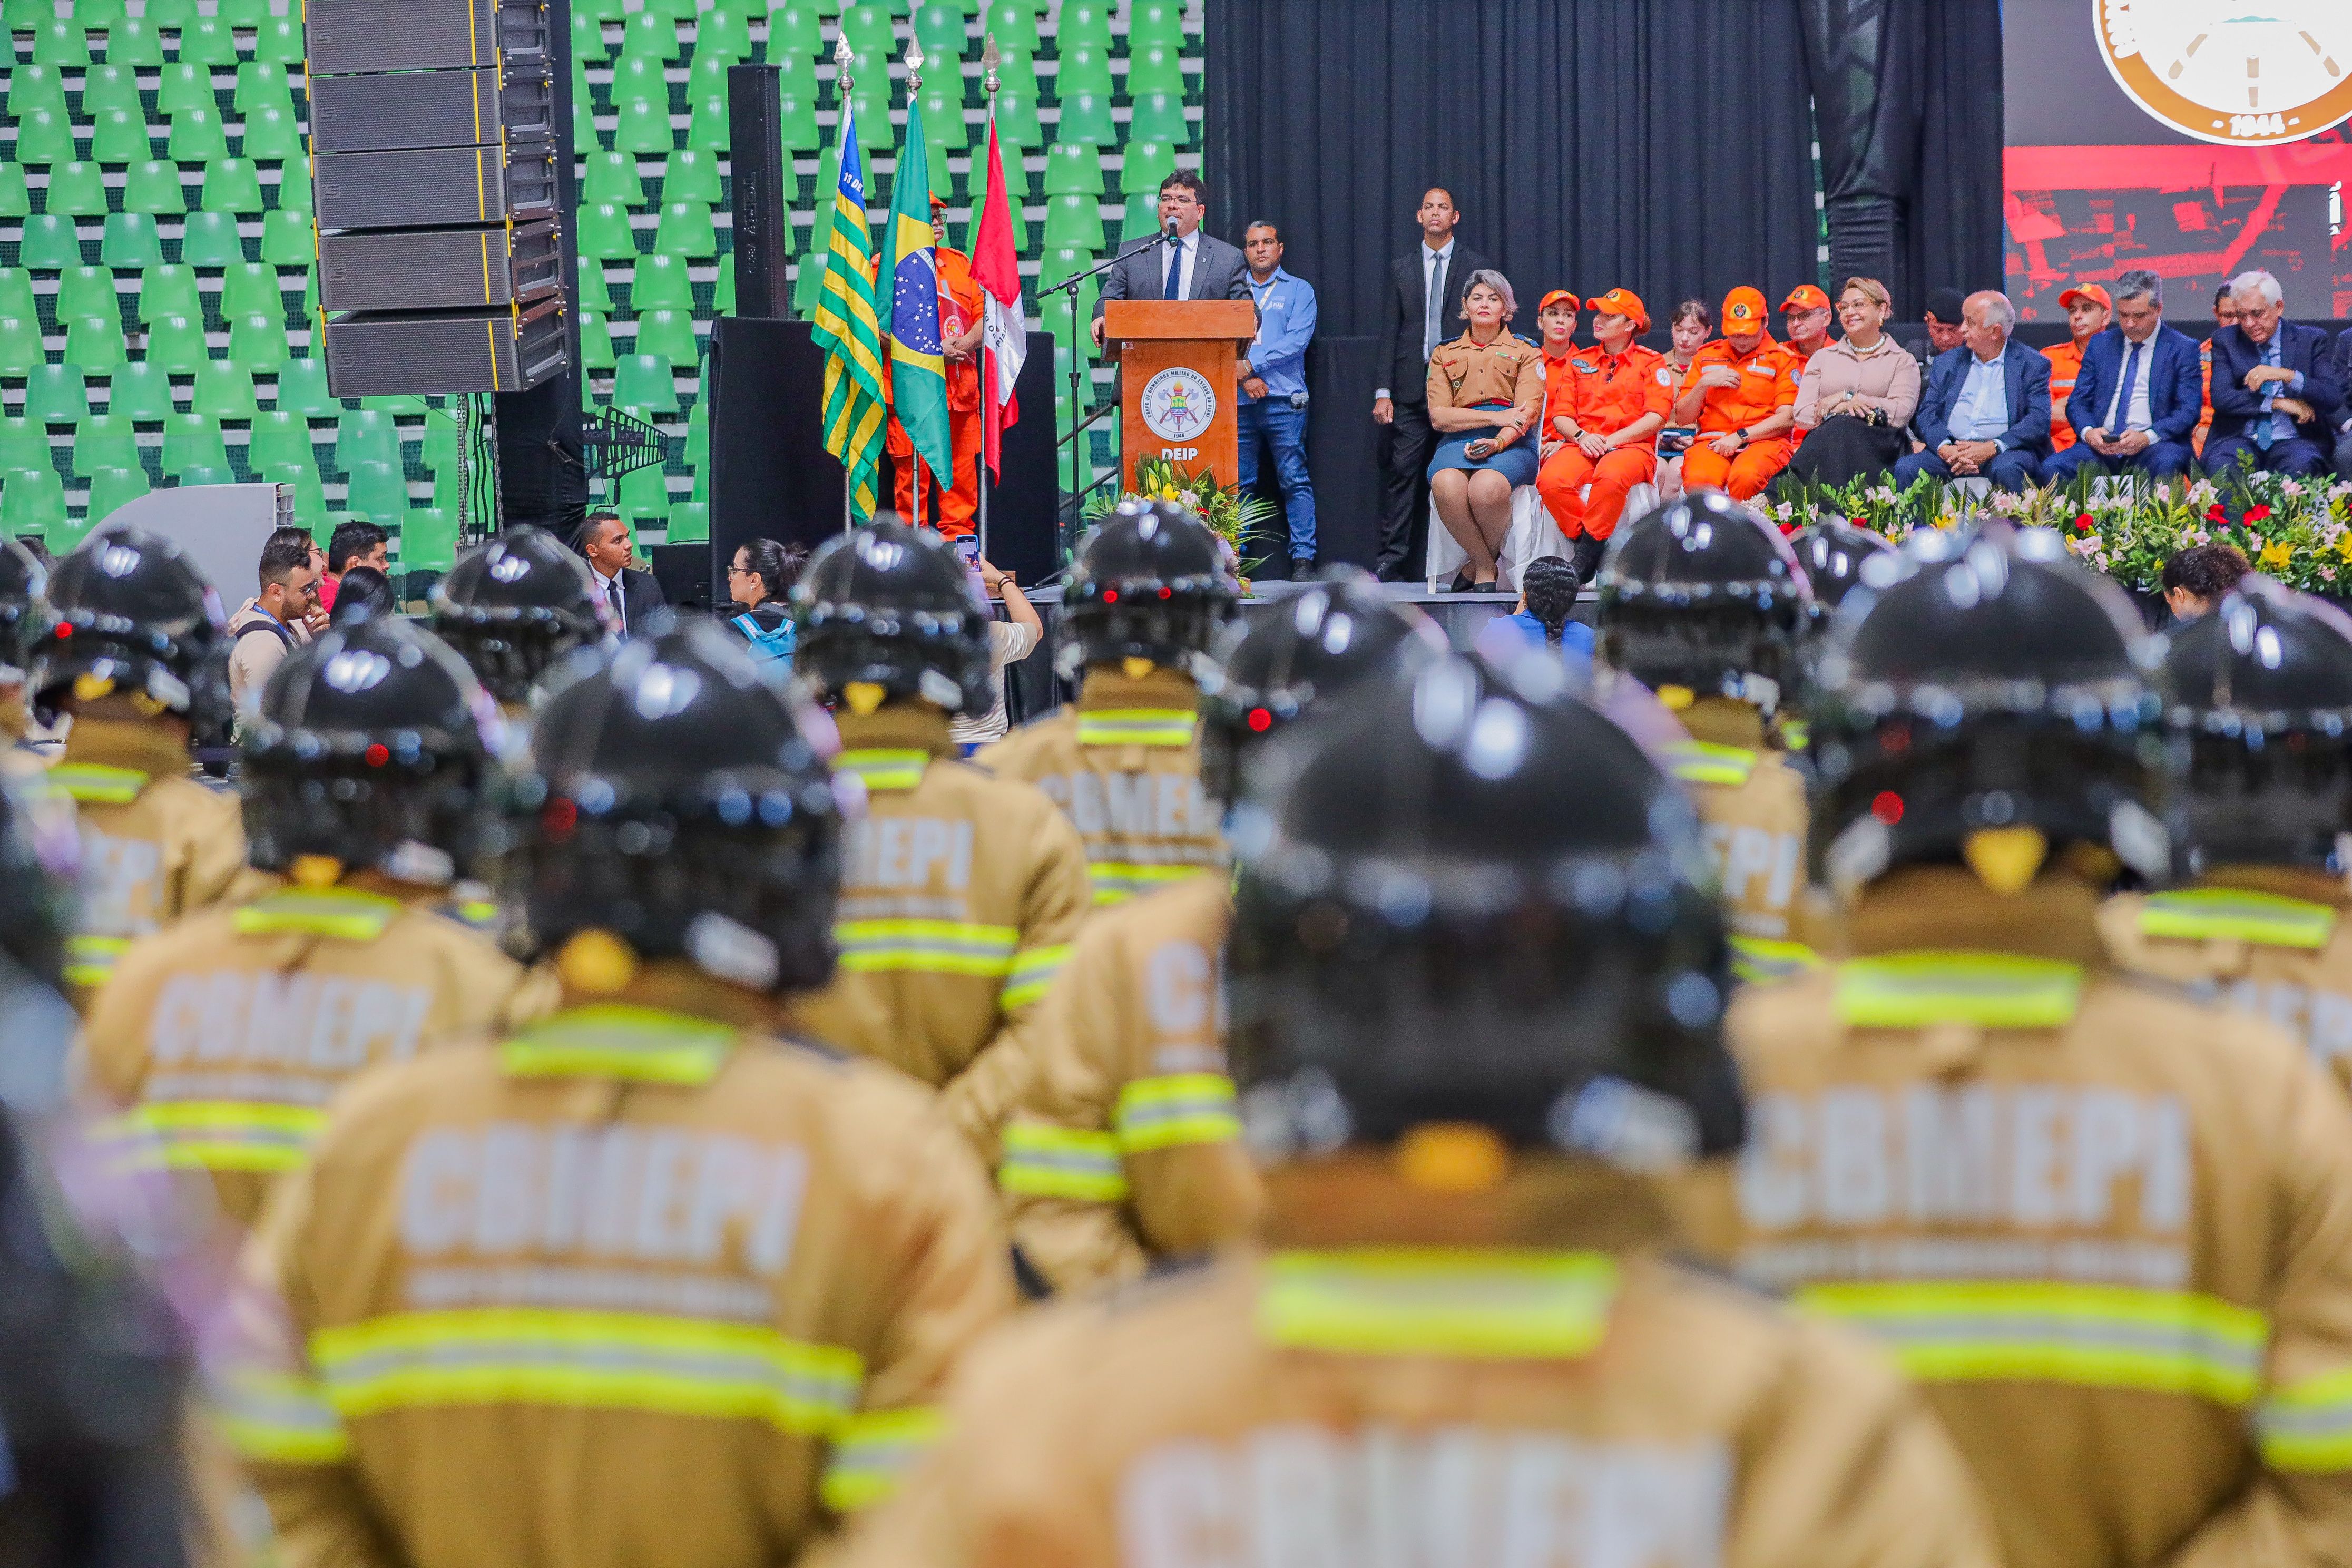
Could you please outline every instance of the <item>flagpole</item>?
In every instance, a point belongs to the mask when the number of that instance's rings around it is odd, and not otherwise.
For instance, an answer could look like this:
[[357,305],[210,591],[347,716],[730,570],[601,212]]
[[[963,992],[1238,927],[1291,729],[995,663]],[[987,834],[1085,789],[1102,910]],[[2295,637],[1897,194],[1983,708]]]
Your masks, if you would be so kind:
[[[854,125],[854,109],[850,108],[853,82],[852,72],[855,58],[844,30],[837,39],[835,59],[836,66],[836,101],[845,107],[836,123],[837,154],[844,139],[842,132]],[[854,532],[854,487],[848,467],[845,461],[842,513],[845,537]],[[834,199],[838,200],[837,190]]]
[[[982,448],[978,464],[978,505],[977,528],[982,559],[989,559],[990,514],[992,488],[988,458],[986,432],[992,416],[1001,419],[1001,411],[997,406],[994,359],[983,327],[981,347],[981,390],[983,429]],[[983,163],[992,162],[996,150],[995,131],[996,99],[1001,84],[998,71],[1001,57],[992,31],[985,33],[982,56],[984,100],[987,110],[987,151],[982,153]],[[977,257],[976,219],[968,220],[967,247]],[[983,205],[986,200],[985,184],[988,171],[983,167]],[[988,309],[983,297],[982,312],[984,320]]]

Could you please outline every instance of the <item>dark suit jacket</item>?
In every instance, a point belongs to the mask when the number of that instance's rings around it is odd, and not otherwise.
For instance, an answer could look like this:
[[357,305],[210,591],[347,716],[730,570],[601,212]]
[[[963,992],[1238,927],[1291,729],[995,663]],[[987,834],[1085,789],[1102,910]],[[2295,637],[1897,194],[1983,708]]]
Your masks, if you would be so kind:
[[[2048,452],[2051,433],[2050,361],[2039,352],[2025,347],[2011,337],[2003,352],[2004,384],[2009,404],[2010,426],[2000,437],[2008,448],[2022,448],[2039,457]],[[1964,385],[1975,355],[1964,345],[1941,354],[1932,365],[1916,419],[1916,426],[1931,452],[1955,438],[1949,427],[1949,416]]]
[[[2156,441],[2188,441],[2202,414],[2201,359],[2198,342],[2178,330],[2161,325],[2152,342],[2152,353],[2148,369],[2151,434]],[[2076,431],[2103,426],[2107,405],[2119,389],[2126,342],[2121,328],[2112,326],[2095,335],[2084,348],[2080,373],[2069,398],[2068,422]]]
[[[1106,302],[1112,300],[1162,300],[1169,253],[1155,236],[1124,246],[1115,265],[1103,277],[1094,313],[1099,319]],[[1187,298],[1194,300],[1252,300],[1245,258],[1237,247],[1201,231]]]
[[[2282,321],[2276,329],[2284,368],[2303,373],[2306,382],[2301,393],[2292,394],[2313,405],[2315,419],[2297,425],[2296,435],[2331,448],[2334,419],[2342,397],[2326,334],[2322,330]],[[2234,325],[2219,330],[2212,341],[2211,398],[2215,415],[2207,443],[2248,434],[2260,411],[2261,392],[2246,389],[2243,377],[2263,359],[2263,350]]]
[[[1417,242],[1412,251],[1391,261],[1391,285],[1381,328],[1378,363],[1384,384],[1395,402],[1417,405],[1425,402],[1427,364],[1421,353],[1425,326],[1426,306],[1421,246]],[[1494,263],[1456,240],[1439,291],[1447,305],[1447,319],[1437,335],[1441,343],[1461,335],[1468,327],[1459,301],[1465,282],[1474,271],[1493,268]]]
[[[633,637],[646,636],[664,628],[655,624],[656,620],[667,621],[667,600],[657,580],[652,572],[624,569],[617,579],[621,586],[627,635]],[[591,571],[600,595],[604,590],[603,580]]]
[[2340,432],[2347,424],[2352,424],[2352,329],[2347,329],[2336,341],[2333,363],[2339,397],[2336,416],[2336,423]]

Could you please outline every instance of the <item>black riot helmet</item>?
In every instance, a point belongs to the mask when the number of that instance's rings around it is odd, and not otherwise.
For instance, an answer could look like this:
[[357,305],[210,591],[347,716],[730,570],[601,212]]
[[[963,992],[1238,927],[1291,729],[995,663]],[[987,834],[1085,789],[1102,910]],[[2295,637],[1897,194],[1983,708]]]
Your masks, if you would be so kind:
[[29,661],[31,645],[47,627],[49,615],[45,599],[48,571],[14,539],[0,535],[0,682],[19,681]]
[[1810,846],[1814,879],[1849,890],[1901,864],[1965,860],[1999,890],[2017,891],[2054,847],[2070,843],[2105,847],[2146,878],[2168,876],[2177,837],[2160,817],[2168,783],[2158,697],[2150,683],[2160,651],[2118,589],[2074,563],[2054,532],[1990,523],[1972,531],[1918,531],[1897,558],[1898,577],[1884,590],[1858,592],[1843,605],[1822,651],[1809,714],[1815,779]]
[[1125,501],[1080,543],[1065,584],[1063,625],[1065,673],[1075,673],[1076,667],[1141,658],[1193,672],[1240,592],[1222,542],[1195,512],[1173,501]]
[[[1247,760],[1233,831],[1241,866],[1228,963],[1233,1061],[1252,1145],[1268,1157],[1393,1142],[1420,1123],[1475,1123],[1518,1148],[1570,1150],[1639,1167],[1730,1151],[1742,1142],[1743,1114],[1734,1066],[1721,1039],[1728,952],[1699,826],[1684,795],[1632,739],[1566,686],[1558,660],[1533,660],[1501,674],[1476,658],[1449,658],[1291,730]],[[1574,809],[1562,809],[1564,780],[1574,780]]]
[[799,629],[793,668],[814,677],[828,699],[838,701],[853,684],[877,688],[887,700],[920,698],[951,712],[984,715],[993,704],[988,627],[992,618],[951,549],[931,531],[884,521],[830,541],[818,550],[793,592]]
[[430,603],[434,630],[459,653],[496,700],[513,708],[536,701],[552,668],[581,648],[597,644],[604,629],[599,599],[584,560],[545,530],[525,526],[509,529],[458,561],[434,586]]
[[226,723],[232,712],[226,668],[228,648],[219,601],[211,585],[174,542],[127,527],[95,538],[58,563],[47,583],[50,618],[30,647],[27,685],[35,712],[46,723],[54,723],[66,698],[91,699],[118,692],[188,719],[194,731],[204,732]]
[[653,637],[633,639],[602,666],[552,696],[538,717],[515,801],[529,820],[518,825],[520,888],[532,936],[549,952],[593,932],[625,944],[635,958],[685,957],[719,978],[777,994],[816,988],[831,976],[835,952],[831,932],[840,872],[840,820],[830,773],[779,688],[763,678],[746,649],[705,620]]
[[1673,500],[1617,527],[1598,575],[1598,652],[1602,661],[1662,692],[1679,688],[1696,696],[1726,696],[1748,701],[1769,715],[1795,684],[1797,650],[1817,614],[1803,569],[1780,531],[1720,491],[1706,490]]
[[2338,837],[2352,831],[2352,618],[2326,602],[2295,594],[2265,576],[2243,577],[2213,608],[2173,635],[2166,659],[2170,688],[2166,721],[2177,748],[2185,750],[2190,866],[2196,871],[2230,864],[2296,864],[2344,873]]
[[1789,540],[1807,576],[1810,588],[1823,615],[1832,612],[1861,580],[1865,563],[1877,558],[1892,558],[1895,552],[1894,543],[1883,535],[1826,513]]
[[1220,801],[1233,800],[1239,760],[1246,750],[1304,716],[1327,710],[1339,694],[1360,682],[1407,674],[1445,656],[1449,647],[1444,632],[1422,612],[1387,599],[1368,573],[1335,567],[1323,581],[1225,626],[1216,639],[1213,668],[1201,678],[1202,775],[1208,795]]
[[462,660],[433,635],[401,619],[369,616],[335,627],[289,655],[271,676],[242,738],[242,789],[250,860],[264,870],[284,871],[299,857],[322,858],[433,886],[471,874],[491,812],[489,781],[494,707]]

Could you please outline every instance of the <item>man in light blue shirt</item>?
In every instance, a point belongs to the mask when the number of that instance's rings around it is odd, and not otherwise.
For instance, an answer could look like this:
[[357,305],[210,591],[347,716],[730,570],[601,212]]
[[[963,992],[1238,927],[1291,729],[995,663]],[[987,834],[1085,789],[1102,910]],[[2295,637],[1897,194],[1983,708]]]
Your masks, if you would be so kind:
[[2013,342],[2014,308],[2004,294],[1987,289],[1969,296],[1964,304],[1962,344],[1938,356],[1931,368],[1915,424],[1928,449],[1900,458],[1893,470],[1895,489],[1904,489],[1922,476],[1940,480],[1981,476],[2000,490],[2021,493],[2034,486],[2050,437],[2049,359]]
[[1312,576],[1316,566],[1317,542],[1314,496],[1304,448],[1308,414],[1303,360],[1317,326],[1317,298],[1311,286],[1280,268],[1285,247],[1273,223],[1257,219],[1245,229],[1244,253],[1249,268],[1248,286],[1259,313],[1259,331],[1248,354],[1250,372],[1242,384],[1237,412],[1240,485],[1249,490],[1257,481],[1262,445],[1270,446],[1287,517],[1293,579]]

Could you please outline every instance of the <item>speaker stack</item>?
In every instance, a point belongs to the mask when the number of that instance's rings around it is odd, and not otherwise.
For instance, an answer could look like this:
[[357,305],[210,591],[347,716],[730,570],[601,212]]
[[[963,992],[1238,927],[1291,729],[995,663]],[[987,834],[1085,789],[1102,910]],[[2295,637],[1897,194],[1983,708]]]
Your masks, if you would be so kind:
[[331,390],[336,396],[517,392],[538,384],[565,369],[567,295],[561,240],[553,70],[558,67],[541,0],[307,0],[308,73],[325,353]]

